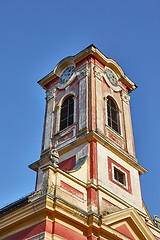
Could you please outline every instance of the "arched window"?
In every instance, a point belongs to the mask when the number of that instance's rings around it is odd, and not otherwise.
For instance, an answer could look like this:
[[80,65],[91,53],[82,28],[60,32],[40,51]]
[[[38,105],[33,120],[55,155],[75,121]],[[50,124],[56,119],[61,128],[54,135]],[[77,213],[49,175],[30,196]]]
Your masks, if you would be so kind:
[[119,112],[118,108],[116,104],[112,98],[108,97],[107,100],[107,109],[108,121],[108,125],[113,129],[120,134],[120,125],[119,116]]
[[70,96],[66,98],[62,104],[61,108],[60,123],[60,130],[62,130],[69,126],[73,124],[74,120],[74,103],[73,96]]

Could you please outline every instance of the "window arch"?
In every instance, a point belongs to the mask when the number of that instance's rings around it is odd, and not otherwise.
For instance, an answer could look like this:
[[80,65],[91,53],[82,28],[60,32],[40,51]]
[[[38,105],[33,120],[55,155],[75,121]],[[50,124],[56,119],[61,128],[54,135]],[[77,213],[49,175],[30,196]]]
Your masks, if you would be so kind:
[[74,120],[74,101],[73,96],[68,96],[63,102],[61,107],[60,120],[60,130],[62,130],[69,126],[73,124]]
[[107,109],[108,121],[108,125],[113,129],[120,134],[121,133],[120,130],[120,126],[119,111],[118,107],[115,102],[111,97],[108,97],[107,100]]

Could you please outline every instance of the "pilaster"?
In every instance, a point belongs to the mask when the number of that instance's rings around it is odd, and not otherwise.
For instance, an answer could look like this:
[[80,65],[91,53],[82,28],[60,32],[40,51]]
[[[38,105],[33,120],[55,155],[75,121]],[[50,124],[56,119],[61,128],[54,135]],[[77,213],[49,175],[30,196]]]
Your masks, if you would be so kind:
[[55,102],[54,104],[55,98],[55,87],[53,87],[49,89],[50,90],[46,92],[46,113],[45,120],[44,131],[43,144],[42,151],[46,150],[46,149],[50,148],[50,145],[52,145],[52,141],[53,125],[53,113],[55,106]]
[[130,109],[130,97],[126,92],[122,91],[121,94],[122,103],[123,109],[124,125],[125,131],[126,142],[127,150],[130,155],[135,156],[134,142],[132,126],[131,116]]
[[97,118],[96,121],[97,125],[97,129],[96,130],[100,133],[104,135],[104,107],[103,102],[102,85],[103,84],[102,81],[103,71],[100,67],[96,66],[94,68],[94,75],[96,86],[96,114]]
[[88,81],[88,69],[87,65],[85,65],[79,69],[78,70],[77,74],[79,82],[79,99],[78,108],[79,112],[78,127],[79,132],[83,132],[84,130],[88,129],[88,118],[87,114],[88,110],[87,101]]

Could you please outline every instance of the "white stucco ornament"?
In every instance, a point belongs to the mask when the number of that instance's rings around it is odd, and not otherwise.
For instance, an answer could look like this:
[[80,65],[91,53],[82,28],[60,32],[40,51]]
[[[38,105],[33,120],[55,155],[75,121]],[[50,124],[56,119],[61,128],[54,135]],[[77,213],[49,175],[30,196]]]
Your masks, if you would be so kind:
[[99,67],[95,66],[94,69],[94,76],[98,79],[102,81],[103,73],[103,69],[102,71]]
[[122,100],[127,104],[129,104],[130,100],[130,96],[123,91],[122,92]]
[[57,166],[59,159],[59,155],[57,150],[56,149],[52,149],[49,154],[49,157],[54,167],[58,167],[58,164]]
[[160,217],[159,219],[158,215],[154,215],[154,219],[153,220],[156,226],[156,227],[160,229]]
[[60,77],[58,85],[57,83],[57,88],[62,89],[66,88],[75,78],[76,76],[75,70],[75,66],[73,65],[69,65],[71,66],[66,67],[60,75],[59,77]]
[[117,92],[121,90],[121,88],[118,84],[118,78],[116,74],[115,74],[113,70],[107,67],[106,67],[103,73],[104,79],[105,79],[107,83],[111,88],[112,89]]
[[54,97],[56,89],[54,88],[56,87],[53,87],[49,89],[50,90],[46,92],[46,97],[47,101],[48,101]]
[[116,75],[110,68],[106,68],[106,69],[104,73],[110,82],[112,84],[114,85],[112,86],[117,86],[117,76]]
[[83,66],[82,68],[77,71],[77,74],[78,80],[84,79],[88,74],[88,70],[87,66]]

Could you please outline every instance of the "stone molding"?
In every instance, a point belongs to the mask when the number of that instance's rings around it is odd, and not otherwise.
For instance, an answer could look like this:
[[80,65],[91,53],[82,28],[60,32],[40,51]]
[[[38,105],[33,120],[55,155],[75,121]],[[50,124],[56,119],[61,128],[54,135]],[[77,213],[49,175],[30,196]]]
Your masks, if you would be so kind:
[[122,90],[122,95],[121,96],[123,101],[127,104],[131,103],[130,102],[130,96],[123,91]]
[[86,65],[84,66],[78,70],[77,69],[77,74],[78,80],[80,80],[86,77],[87,75],[88,77],[88,68]]
[[104,74],[102,69],[100,67],[96,66],[93,67],[94,73],[94,77],[95,77],[101,81],[102,81],[103,74]]
[[54,87],[52,87],[48,90],[50,91],[46,91],[46,100],[48,101],[54,97],[56,90],[56,88]]

